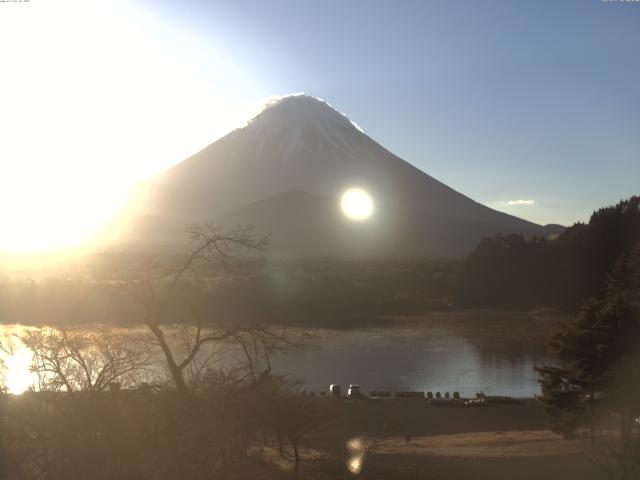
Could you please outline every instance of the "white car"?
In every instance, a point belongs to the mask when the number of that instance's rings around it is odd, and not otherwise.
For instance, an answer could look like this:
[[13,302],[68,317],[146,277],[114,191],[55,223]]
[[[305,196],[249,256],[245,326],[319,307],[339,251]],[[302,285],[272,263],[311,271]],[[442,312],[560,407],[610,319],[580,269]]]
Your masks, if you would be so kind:
[[348,387],[347,396],[349,398],[357,398],[361,396],[361,390],[359,385],[354,384],[350,384]]

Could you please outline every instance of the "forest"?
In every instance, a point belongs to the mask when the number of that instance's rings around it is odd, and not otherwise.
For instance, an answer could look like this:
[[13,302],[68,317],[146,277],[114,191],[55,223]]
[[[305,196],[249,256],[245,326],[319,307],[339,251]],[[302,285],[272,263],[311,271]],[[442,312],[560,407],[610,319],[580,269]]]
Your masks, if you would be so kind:
[[[521,235],[506,235],[483,239],[472,252],[462,259],[403,259],[400,251],[397,259],[289,258],[268,256],[268,244],[258,257],[239,259],[230,265],[200,265],[196,276],[207,284],[207,315],[217,323],[236,324],[254,323],[347,328],[379,324],[387,314],[413,314],[456,308],[508,309],[526,311],[539,307],[547,307],[574,314],[586,298],[603,294],[609,273],[618,259],[640,241],[640,197],[633,197],[594,212],[588,223],[576,223],[556,238],[526,238]],[[136,276],[146,275],[163,276],[182,260],[180,255],[149,256],[123,252],[102,252],[85,258],[64,270],[54,272],[26,270],[0,273],[0,323],[67,325],[95,323],[126,326],[139,323],[135,303],[114,286]],[[183,282],[182,289],[195,288],[193,282]]]
[[555,239],[535,238],[527,239],[520,235],[497,236],[483,239],[475,249],[462,261],[457,270],[453,286],[453,295],[457,305],[467,307],[494,308],[506,308],[526,310],[542,306],[575,313],[585,299],[603,294],[609,274],[619,258],[633,249],[640,241],[640,197],[634,196],[615,205],[599,209],[593,213],[588,223],[575,223]]

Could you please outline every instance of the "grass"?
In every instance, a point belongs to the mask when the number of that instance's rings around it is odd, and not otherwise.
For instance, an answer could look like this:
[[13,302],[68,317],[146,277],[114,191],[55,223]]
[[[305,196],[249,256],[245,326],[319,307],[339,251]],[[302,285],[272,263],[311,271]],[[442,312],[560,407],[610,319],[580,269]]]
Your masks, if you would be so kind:
[[374,449],[374,453],[385,454],[438,456],[455,457],[535,457],[559,455],[578,453],[582,451],[582,442],[578,440],[569,441],[554,433],[547,430],[526,431],[480,432],[459,434],[424,436],[412,438],[411,442],[406,442],[404,438],[396,437],[384,440]]

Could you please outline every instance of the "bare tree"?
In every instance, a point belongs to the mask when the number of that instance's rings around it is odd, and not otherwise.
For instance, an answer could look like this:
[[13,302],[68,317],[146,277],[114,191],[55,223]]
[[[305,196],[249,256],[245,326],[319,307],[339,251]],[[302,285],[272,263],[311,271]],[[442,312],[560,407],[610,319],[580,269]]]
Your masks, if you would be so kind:
[[385,434],[388,424],[388,420],[386,420],[381,427],[377,435],[372,440],[368,442],[358,436],[350,440],[346,445],[350,455],[347,464],[347,468],[352,474],[357,475],[362,471],[367,456],[379,446]]
[[[202,354],[206,358],[211,352],[206,350],[208,346],[224,343],[232,344],[241,350],[246,360],[245,375],[239,378],[238,382],[250,379],[255,380],[268,374],[271,370],[270,355],[288,343],[283,334],[262,326],[235,326],[223,328],[216,327],[206,310],[206,297],[210,283],[203,273],[212,265],[227,271],[245,253],[261,254],[267,246],[267,239],[256,236],[251,229],[242,227],[230,231],[214,226],[194,226],[189,231],[192,242],[190,253],[180,261],[177,266],[165,272],[157,271],[152,263],[148,264],[142,276],[127,282],[119,282],[118,287],[128,295],[141,307],[143,323],[149,328],[161,350],[171,377],[179,394],[189,396],[193,390],[188,384],[189,377],[200,378],[195,374],[207,365],[198,359]],[[177,323],[181,336],[181,346],[177,346],[169,340],[171,326],[175,328]],[[177,314],[172,322],[170,317],[177,309]]]
[[92,331],[71,331],[66,329],[42,328],[28,331],[17,338],[33,353],[31,370],[38,375],[38,391],[65,391],[70,393],[79,392],[99,392],[107,390],[112,383],[116,382],[124,387],[136,385],[136,376],[149,368],[151,353],[146,343],[135,334],[120,334],[102,330]]
[[291,446],[293,457],[293,478],[298,479],[302,460],[301,453],[301,447],[303,442],[313,435],[320,432],[331,424],[334,420],[327,407],[327,402],[323,399],[306,395],[301,395],[300,391],[286,389],[283,383],[278,389],[276,385],[265,399],[267,410],[266,414],[268,422],[278,441],[279,455],[284,456],[284,438],[288,441]]
[[138,455],[138,442],[134,441],[143,418],[124,395],[112,395],[107,392],[114,383],[120,386],[135,386],[139,374],[144,374],[150,362],[150,345],[134,334],[123,334],[102,329],[86,329],[74,331],[64,329],[42,328],[27,330],[10,338],[8,342],[3,342],[6,353],[13,354],[16,347],[29,349],[31,356],[31,370],[37,377],[36,391],[29,391],[4,403],[7,407],[2,433],[10,436],[12,465],[2,478],[88,478],[105,479],[134,477],[144,463]]

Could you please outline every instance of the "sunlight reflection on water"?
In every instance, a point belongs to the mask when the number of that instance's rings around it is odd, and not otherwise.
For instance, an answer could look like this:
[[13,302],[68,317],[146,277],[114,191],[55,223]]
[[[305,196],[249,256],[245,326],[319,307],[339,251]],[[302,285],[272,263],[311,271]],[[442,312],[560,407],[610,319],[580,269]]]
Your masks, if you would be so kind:
[[[544,334],[533,338],[525,332],[539,332],[540,327],[526,319],[510,318],[492,329],[492,335],[486,335],[486,329],[480,328],[469,331],[460,331],[442,326],[407,328],[380,328],[356,330],[319,330],[309,341],[309,349],[294,351],[273,359],[274,371],[287,374],[289,378],[304,379],[307,388],[320,391],[327,389],[329,384],[347,385],[351,383],[360,384],[365,392],[372,390],[411,390],[451,392],[456,391],[470,396],[480,391],[491,394],[503,394],[521,397],[532,397],[541,392],[534,367],[551,361],[546,351]],[[526,334],[513,333],[517,324]]]
[[[534,367],[549,361],[544,344],[544,336],[534,338],[511,331],[518,326],[522,332],[535,332],[541,328],[530,320],[506,317],[499,323],[489,323],[495,319],[484,314],[470,323],[482,327],[468,331],[442,326],[418,326],[414,328],[380,328],[353,330],[303,329],[299,335],[309,347],[305,349],[292,351],[276,357],[272,361],[274,373],[285,375],[290,379],[303,379],[308,389],[326,390],[331,383],[344,384],[359,383],[365,391],[380,389],[390,390],[459,391],[463,394],[472,395],[477,391],[526,397],[540,393]],[[10,393],[20,394],[38,383],[37,375],[30,371],[31,353],[21,345],[17,336],[35,328],[16,325],[2,325],[0,329],[2,371],[1,380]],[[221,351],[216,362],[218,366],[233,365],[235,354],[231,348],[228,352]],[[153,371],[154,377],[163,378],[163,359],[159,355]],[[120,332],[142,333],[144,328],[130,329],[122,328]],[[491,324],[494,331],[493,335],[485,335]]]
[[30,388],[35,386],[37,382],[37,375],[31,371],[31,366],[33,357],[32,352],[25,347],[17,337],[29,328],[18,325],[14,326],[5,326],[0,352],[0,362],[3,370],[2,380],[7,392],[13,394],[22,394]]

